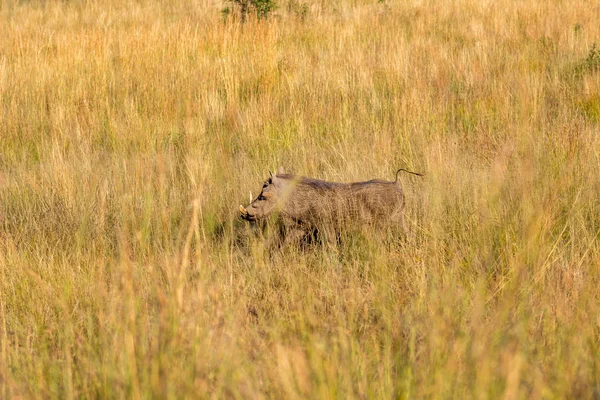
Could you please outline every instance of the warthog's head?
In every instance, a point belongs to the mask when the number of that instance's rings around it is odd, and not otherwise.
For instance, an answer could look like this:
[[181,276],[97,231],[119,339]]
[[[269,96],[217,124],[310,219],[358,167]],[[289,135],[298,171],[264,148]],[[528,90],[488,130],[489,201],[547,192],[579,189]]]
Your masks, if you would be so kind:
[[[251,198],[251,202],[247,208],[240,205],[239,210],[243,219],[249,221],[256,221],[264,218],[268,216],[273,212],[277,210],[279,199],[280,188],[282,183],[276,174],[270,173],[270,176],[268,180],[264,182],[260,193],[253,201]],[[282,174],[284,169],[280,168],[277,174]]]

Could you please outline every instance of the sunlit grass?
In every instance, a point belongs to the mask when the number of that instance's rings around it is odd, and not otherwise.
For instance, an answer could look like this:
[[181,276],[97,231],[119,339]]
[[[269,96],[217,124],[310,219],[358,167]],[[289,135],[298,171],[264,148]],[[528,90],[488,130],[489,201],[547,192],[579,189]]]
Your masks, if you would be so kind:
[[[599,110],[600,78],[593,42],[600,43],[600,27],[590,2],[397,2],[353,1],[282,3],[274,16],[265,21],[223,20],[218,3],[181,1],[168,2],[6,2],[0,5],[0,398],[185,397],[285,398],[596,398],[600,393],[600,174]],[[407,198],[407,235],[394,241],[362,233],[335,244],[273,250],[265,238],[238,219],[237,209],[280,164],[290,172],[336,181],[390,179],[400,166],[425,173],[425,177],[402,176]]]

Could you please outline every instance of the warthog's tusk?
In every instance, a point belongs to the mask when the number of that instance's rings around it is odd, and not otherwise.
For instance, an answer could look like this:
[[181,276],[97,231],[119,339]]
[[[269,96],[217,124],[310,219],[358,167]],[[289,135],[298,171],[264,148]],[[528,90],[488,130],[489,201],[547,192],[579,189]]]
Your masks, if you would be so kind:
[[243,215],[247,215],[248,213],[246,209],[241,205],[240,204],[239,209],[240,213]]
[[252,193],[250,190],[249,195],[249,203],[252,203],[253,199]]

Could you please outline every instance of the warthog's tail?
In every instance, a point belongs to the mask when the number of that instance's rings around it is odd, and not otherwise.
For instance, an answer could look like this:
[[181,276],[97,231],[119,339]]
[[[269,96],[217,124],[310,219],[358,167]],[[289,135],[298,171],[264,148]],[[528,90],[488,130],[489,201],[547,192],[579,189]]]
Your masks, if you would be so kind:
[[397,170],[395,178],[395,183],[399,182],[398,181],[398,175],[401,171],[405,172],[419,176],[424,176],[424,174],[413,172],[402,168],[398,170]]

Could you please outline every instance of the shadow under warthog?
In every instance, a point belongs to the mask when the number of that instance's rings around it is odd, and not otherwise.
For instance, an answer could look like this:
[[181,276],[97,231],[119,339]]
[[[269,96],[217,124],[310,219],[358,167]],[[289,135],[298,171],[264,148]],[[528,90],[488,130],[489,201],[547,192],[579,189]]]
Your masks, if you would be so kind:
[[373,180],[363,182],[345,183],[329,182],[286,173],[280,168],[277,174],[270,173],[270,177],[263,184],[260,194],[246,207],[239,205],[240,217],[250,223],[265,226],[273,244],[279,247],[290,244],[298,245],[302,247],[316,243],[331,242],[340,243],[344,233],[367,228],[371,231],[388,231],[404,232],[404,224],[403,215],[405,207],[405,197],[398,180],[398,174],[402,171],[417,175],[422,175],[402,169],[397,171],[395,181]]

